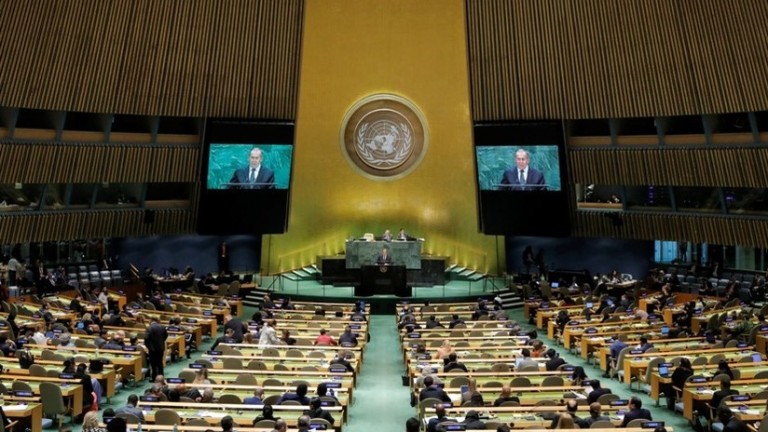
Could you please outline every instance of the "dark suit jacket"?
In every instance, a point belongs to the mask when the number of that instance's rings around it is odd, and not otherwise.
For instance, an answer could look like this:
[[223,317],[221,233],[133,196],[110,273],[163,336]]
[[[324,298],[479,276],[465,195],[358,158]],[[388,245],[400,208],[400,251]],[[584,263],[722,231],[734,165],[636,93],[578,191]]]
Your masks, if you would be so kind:
[[383,254],[379,254],[377,258],[377,264],[391,264],[392,262],[392,256],[388,253],[385,257]]
[[621,427],[625,427],[631,421],[637,419],[643,419],[652,420],[651,413],[646,409],[641,408],[639,409],[635,409],[631,410],[625,414]]
[[714,393],[712,398],[710,402],[710,406],[714,408],[719,407],[721,402],[724,397],[731,395],[737,395],[740,393],[736,390],[733,389],[729,390],[719,390]]
[[744,422],[740,420],[733,416],[724,426],[723,432],[747,432],[749,430]]
[[599,388],[601,389],[596,389],[590,392],[588,396],[587,400],[589,404],[596,402],[598,398],[604,394],[609,394],[613,392],[609,389],[605,388]]
[[166,328],[162,325],[158,323],[152,323],[147,330],[145,338],[145,344],[150,352],[164,352],[165,348],[165,345],[168,335]]
[[419,395],[419,400],[421,401],[428,398],[435,398],[445,402],[451,402],[450,398],[446,392],[438,387],[432,386],[433,387],[426,388],[421,391]]
[[542,172],[532,168],[529,165],[525,185],[521,185],[518,178],[519,171],[516,167],[511,169],[506,169],[500,183],[503,185],[510,185],[510,190],[546,190],[545,179]]
[[250,167],[246,167],[237,169],[230,180],[230,183],[239,183],[245,185],[239,187],[235,186],[231,186],[231,188],[249,189],[273,189],[275,180],[273,171],[263,165],[261,165],[257,176],[253,185],[248,185],[249,179]]

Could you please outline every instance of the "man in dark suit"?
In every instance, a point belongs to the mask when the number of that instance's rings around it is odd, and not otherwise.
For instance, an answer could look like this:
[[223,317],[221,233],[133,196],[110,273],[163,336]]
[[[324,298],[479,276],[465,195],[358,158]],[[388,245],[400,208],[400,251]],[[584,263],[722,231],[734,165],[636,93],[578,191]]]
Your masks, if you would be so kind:
[[272,170],[262,165],[263,156],[260,148],[254,148],[250,151],[249,160],[249,166],[237,169],[230,180],[229,184],[241,184],[244,186],[234,185],[230,185],[230,188],[237,189],[273,189],[275,180],[274,173]]
[[436,432],[439,424],[446,422],[452,422],[456,420],[446,416],[446,412],[445,407],[441,404],[435,404],[435,417],[431,418],[428,423],[426,429],[427,432]]
[[377,264],[380,265],[390,265],[392,262],[392,258],[390,254],[389,256],[389,252],[388,248],[384,248],[377,258]]
[[518,190],[546,190],[547,187],[543,173],[529,166],[530,159],[529,154],[526,150],[520,149],[516,151],[516,169],[506,169],[500,183],[507,186],[502,186],[503,189]]
[[223,241],[217,246],[217,259],[218,263],[219,275],[229,270],[229,259],[230,255],[229,246]]
[[714,408],[718,408],[725,397],[739,394],[738,390],[731,389],[731,380],[729,377],[725,377],[720,380],[720,389],[714,393],[710,402],[710,406]]
[[730,408],[726,406],[722,406],[718,408],[717,413],[718,418],[722,423],[724,425],[723,432],[746,432],[749,430],[745,423],[738,418],[734,416]]
[[652,420],[651,413],[646,409],[642,409],[642,401],[637,397],[631,397],[629,404],[630,411],[626,413],[624,417],[622,422],[621,427],[626,427],[629,422],[636,419],[646,419],[650,421]]
[[158,317],[153,317],[150,326],[147,330],[144,342],[148,350],[148,360],[151,372],[151,377],[153,381],[157,375],[164,375],[163,364],[166,342],[168,335],[166,328],[158,322]]
[[434,379],[430,376],[426,376],[423,381],[425,388],[420,391],[419,397],[419,401],[429,398],[435,398],[445,402],[451,402],[449,395],[442,389],[434,385]]
[[598,398],[604,394],[609,394],[613,392],[609,389],[605,389],[601,388],[601,384],[600,384],[599,380],[592,380],[592,386],[593,390],[589,394],[587,400],[589,404],[597,402]]

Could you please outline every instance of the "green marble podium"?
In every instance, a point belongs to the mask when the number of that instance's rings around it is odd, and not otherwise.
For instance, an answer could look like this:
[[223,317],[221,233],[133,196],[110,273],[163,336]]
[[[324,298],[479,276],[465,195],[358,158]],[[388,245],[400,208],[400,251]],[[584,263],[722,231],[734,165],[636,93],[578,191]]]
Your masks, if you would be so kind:
[[393,241],[389,242],[381,241],[372,241],[348,240],[346,243],[346,268],[351,269],[359,269],[365,266],[377,264],[377,259],[383,248],[389,248],[389,254],[392,258],[392,265],[398,265],[405,266],[406,269],[421,269],[421,251],[422,241],[418,240],[414,241]]

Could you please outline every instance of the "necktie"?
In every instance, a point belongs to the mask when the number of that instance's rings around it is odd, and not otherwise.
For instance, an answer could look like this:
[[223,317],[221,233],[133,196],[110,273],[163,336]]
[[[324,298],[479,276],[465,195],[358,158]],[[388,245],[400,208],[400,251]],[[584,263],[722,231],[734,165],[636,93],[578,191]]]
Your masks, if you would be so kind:
[[255,181],[255,169],[251,168],[250,170],[249,181],[250,183],[254,183]]
[[525,184],[524,170],[520,170],[519,175],[519,183],[521,184]]

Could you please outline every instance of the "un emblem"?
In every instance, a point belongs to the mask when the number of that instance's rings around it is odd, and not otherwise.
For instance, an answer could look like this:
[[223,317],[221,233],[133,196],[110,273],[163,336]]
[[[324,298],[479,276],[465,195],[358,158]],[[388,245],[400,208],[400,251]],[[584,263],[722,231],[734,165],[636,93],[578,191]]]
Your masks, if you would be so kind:
[[427,135],[426,124],[418,108],[409,101],[399,96],[384,94],[368,96],[350,107],[344,119],[341,134],[342,151],[353,166],[366,176],[381,179],[395,179],[405,176],[419,164],[426,152],[427,144]]

